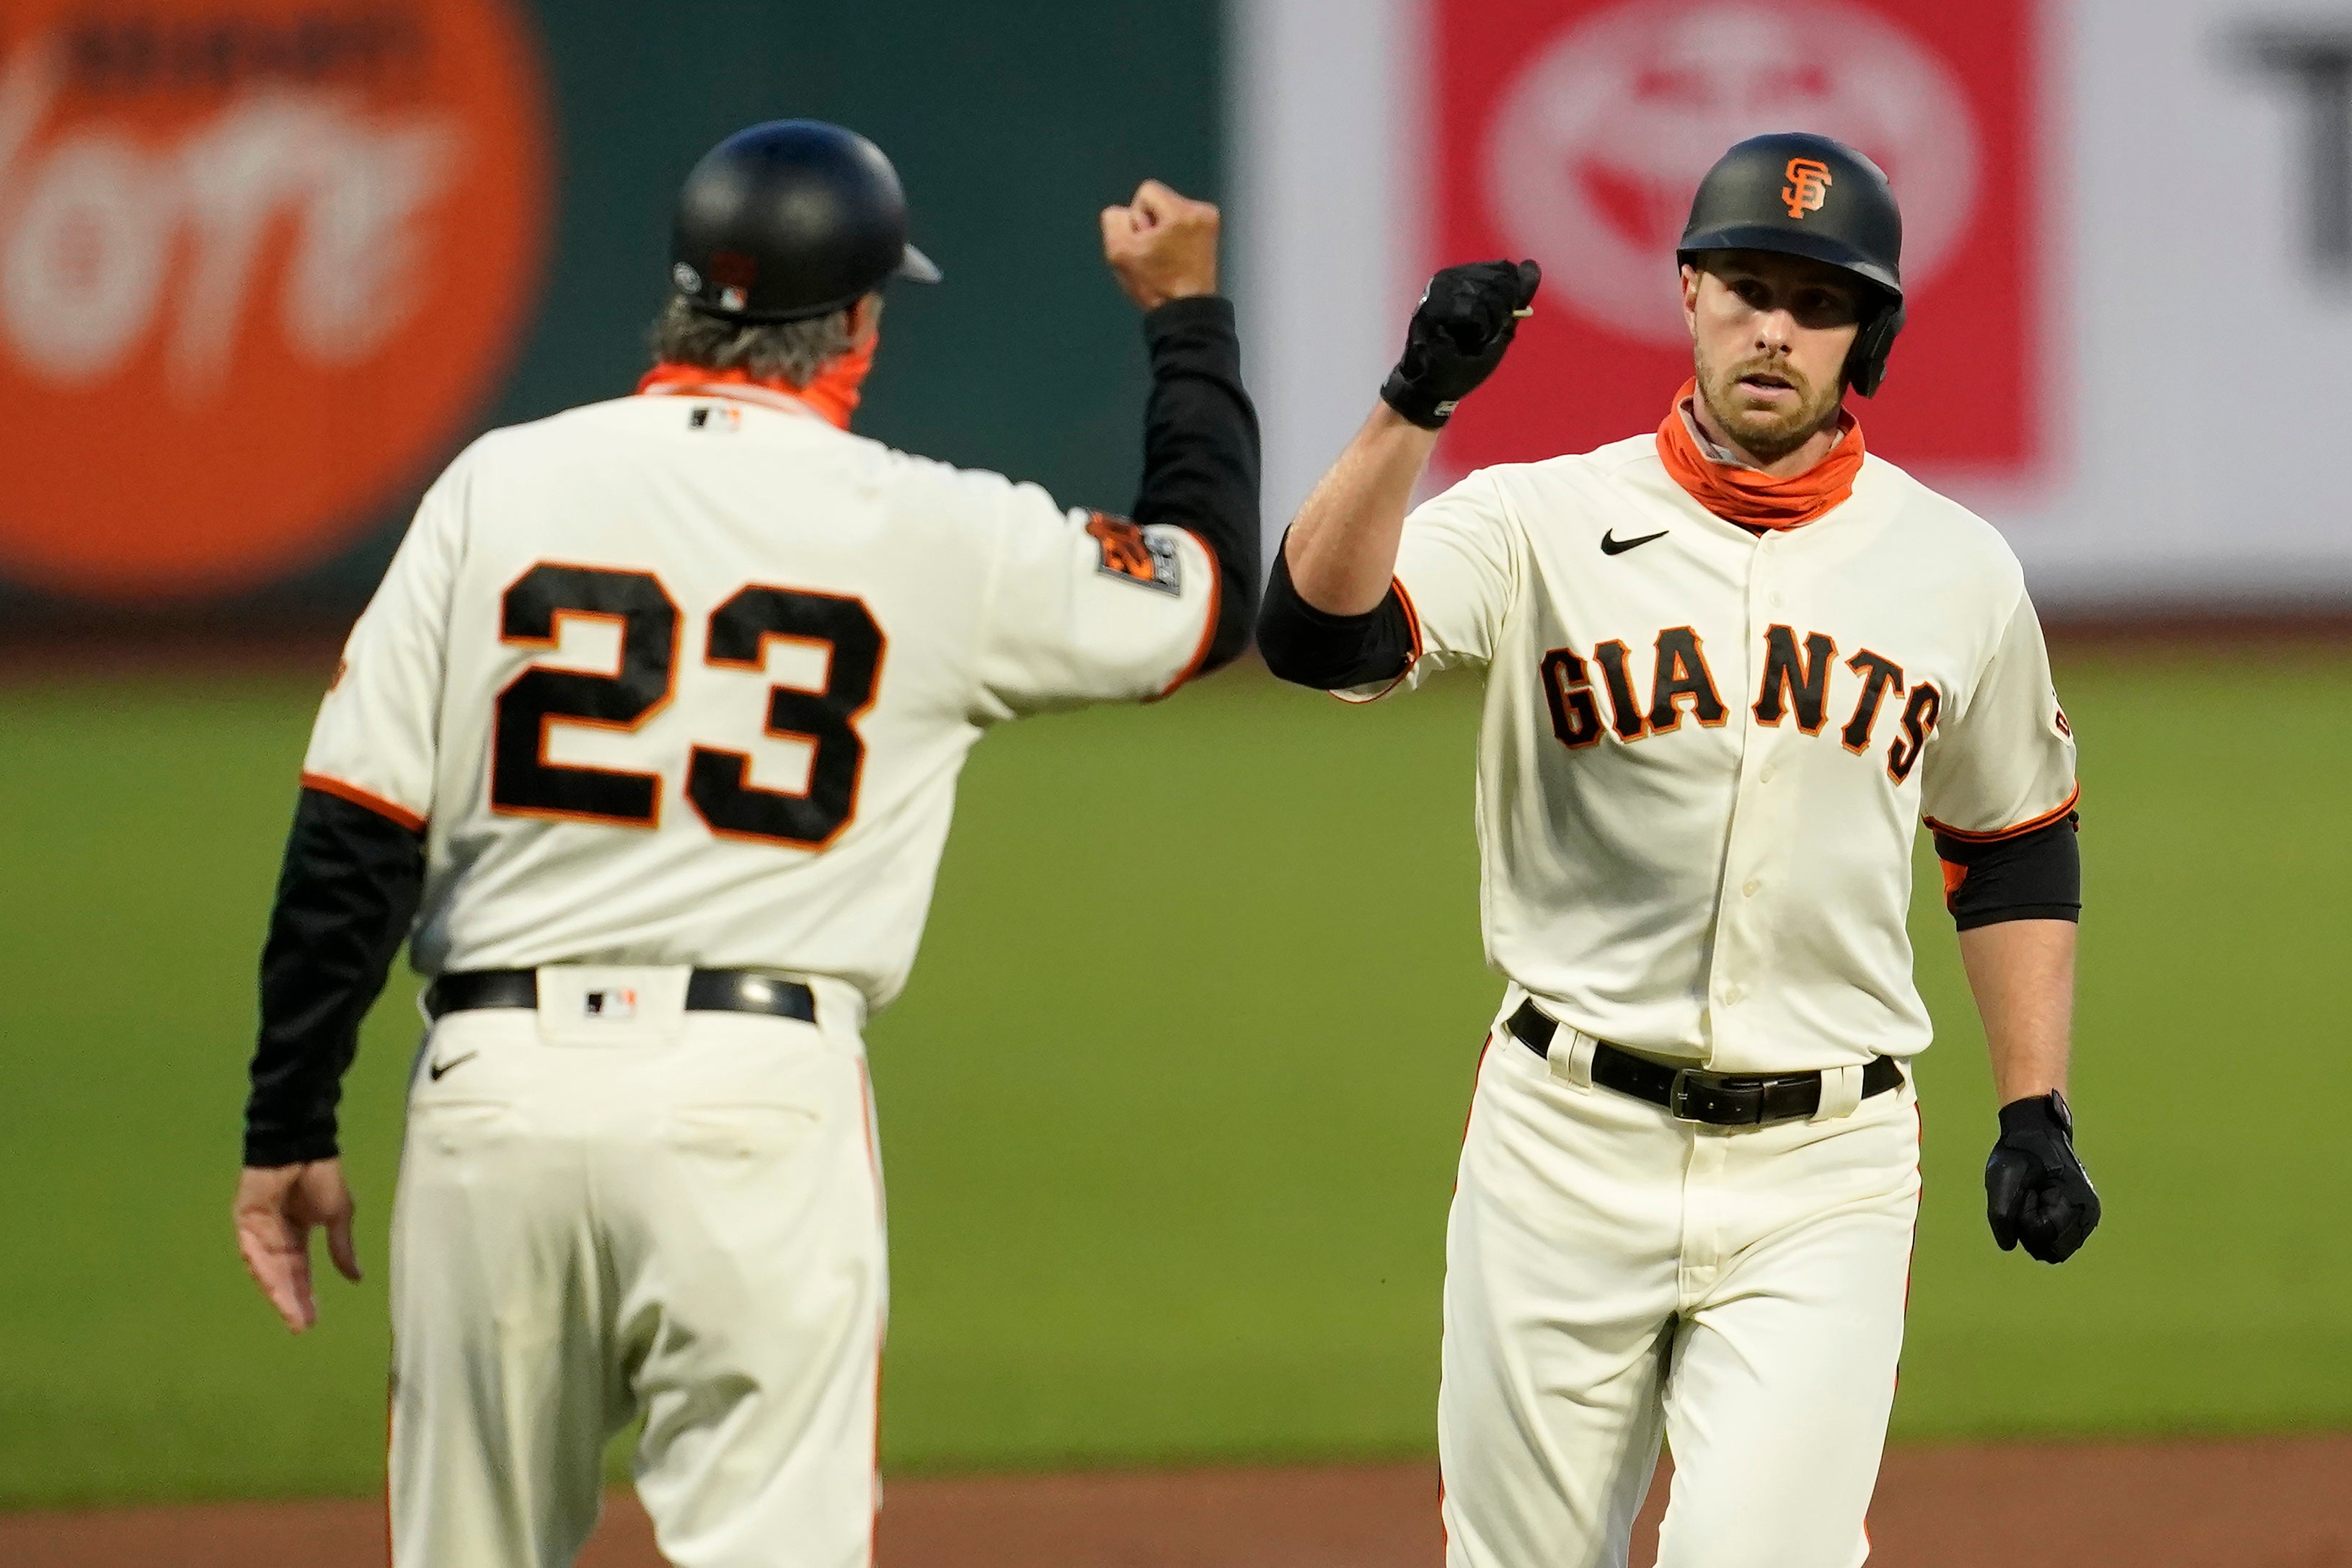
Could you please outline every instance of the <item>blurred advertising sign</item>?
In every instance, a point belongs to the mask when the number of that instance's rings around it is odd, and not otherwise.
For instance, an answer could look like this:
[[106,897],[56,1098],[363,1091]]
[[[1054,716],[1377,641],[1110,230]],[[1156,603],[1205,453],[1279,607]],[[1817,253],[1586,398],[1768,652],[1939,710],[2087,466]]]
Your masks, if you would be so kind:
[[[1859,406],[1874,448],[1904,460],[2012,474],[2037,457],[2033,208],[2041,152],[2032,137],[2030,0],[1433,0],[1434,247],[1444,259],[1533,256],[1545,268],[1537,311],[1495,382],[1506,394],[1470,400],[1450,431],[1444,461],[1456,469],[1591,447],[1653,426],[1691,363],[1673,252],[1700,177],[1730,144],[1754,134],[1797,129],[1827,133],[1859,148],[1886,170],[1905,207],[1904,275],[1911,323],[1884,394]],[[1917,373],[1928,364],[1965,367],[1965,375]]]
[[1675,302],[1672,248],[1700,172],[1732,141],[1762,130],[1814,129],[1854,142],[1887,168],[1904,206],[1909,317],[1881,396],[1855,404],[1872,446],[2002,528],[2042,606],[2073,614],[2352,603],[2352,491],[2343,480],[2352,365],[2352,12],[2344,0],[1239,0],[1243,314],[1251,373],[1265,413],[1268,522],[1276,532],[1362,419],[1429,270],[1447,262],[1533,254],[1547,268],[1537,310],[1491,385],[1464,403],[1432,476],[1439,483],[1477,465],[1578,451],[1654,429],[1689,364]]
[[264,582],[331,554],[440,455],[494,388],[533,308],[549,187],[546,120],[536,47],[510,0],[150,0],[133,6],[83,0],[12,0],[0,31],[0,424],[9,454],[0,500],[0,575],[69,596],[125,601],[196,597]]

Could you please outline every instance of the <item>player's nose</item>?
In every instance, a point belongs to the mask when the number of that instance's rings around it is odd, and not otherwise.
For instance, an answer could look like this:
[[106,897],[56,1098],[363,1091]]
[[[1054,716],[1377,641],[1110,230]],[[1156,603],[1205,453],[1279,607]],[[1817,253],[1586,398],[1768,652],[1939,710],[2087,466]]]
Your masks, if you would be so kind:
[[1792,312],[1783,308],[1759,312],[1757,317],[1756,340],[1759,348],[1777,352],[1785,352],[1792,342],[1795,326]]

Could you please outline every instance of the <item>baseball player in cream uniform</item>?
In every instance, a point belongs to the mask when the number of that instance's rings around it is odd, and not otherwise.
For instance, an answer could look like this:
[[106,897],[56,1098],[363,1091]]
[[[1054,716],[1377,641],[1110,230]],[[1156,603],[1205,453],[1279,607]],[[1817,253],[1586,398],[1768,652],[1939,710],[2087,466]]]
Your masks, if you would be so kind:
[[1987,1191],[1996,1238],[2053,1263],[2073,1253],[2098,1218],[2063,1102],[2078,887],[2074,747],[2017,562],[1993,528],[1866,450],[1843,394],[1875,391],[1901,318],[1897,209],[1876,166],[1826,137],[1761,137],[1732,148],[1702,184],[1679,252],[1696,371],[1657,430],[1587,454],[1480,471],[1407,515],[1438,426],[1498,361],[1538,289],[1532,263],[1449,267],[1424,296],[1382,405],[1292,523],[1262,615],[1259,643],[1277,674],[1360,700],[1462,665],[1486,680],[1475,796],[1486,953],[1509,982],[1482,1061],[1449,1226],[1439,1432],[1449,1563],[1459,1568],[1566,1568],[1621,1563],[1664,1434],[1676,1469],[1658,1561],[1674,1568],[1852,1568],[1868,1553],[1864,1524],[1894,1395],[1918,1186],[1916,1120],[1906,1061],[1930,1043],[1906,931],[1913,838],[1923,817],[1935,836],[2003,1103]]
[[1227,302],[1215,295],[1216,210],[1153,184],[1102,215],[1108,260],[1144,315],[1153,377],[1135,518],[1063,510],[1036,487],[904,455],[847,431],[887,279],[938,277],[908,244],[898,177],[872,144],[835,126],[792,120],[752,128],[716,148],[686,183],[656,365],[638,393],[482,437],[434,484],[351,642],[314,729],[268,948],[236,1218],[245,1260],[291,1328],[313,1321],[306,1237],[323,1224],[338,1265],[358,1277],[334,1132],[337,1086],[393,951],[407,937],[433,1020],[414,1078],[393,1236],[392,1542],[396,1568],[551,1568],[572,1563],[596,1519],[606,1440],[641,1416],[635,1476],[665,1556],[681,1568],[843,1568],[869,1562],[886,1288],[883,1195],[860,1032],[903,986],[922,928],[962,762],[992,725],[1049,708],[1158,698],[1244,647],[1256,594],[1256,437]]

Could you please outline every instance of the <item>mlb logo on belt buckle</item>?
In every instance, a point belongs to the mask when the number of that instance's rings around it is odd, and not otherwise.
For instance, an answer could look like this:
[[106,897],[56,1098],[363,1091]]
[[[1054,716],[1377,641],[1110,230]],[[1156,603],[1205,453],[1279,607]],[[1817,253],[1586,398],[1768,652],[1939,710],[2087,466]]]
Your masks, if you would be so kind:
[[583,1011],[586,1017],[616,1019],[635,1019],[637,1011],[637,994],[634,987],[610,989],[593,989],[584,994]]

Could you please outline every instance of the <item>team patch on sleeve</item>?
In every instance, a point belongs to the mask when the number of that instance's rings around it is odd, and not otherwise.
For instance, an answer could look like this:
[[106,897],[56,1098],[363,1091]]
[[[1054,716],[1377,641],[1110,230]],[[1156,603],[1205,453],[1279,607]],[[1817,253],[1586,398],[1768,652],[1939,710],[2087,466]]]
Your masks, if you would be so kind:
[[1130,520],[1097,511],[1091,513],[1085,529],[1100,546],[1100,572],[1148,588],[1172,594],[1181,594],[1181,564],[1176,541],[1168,529],[1146,529]]

